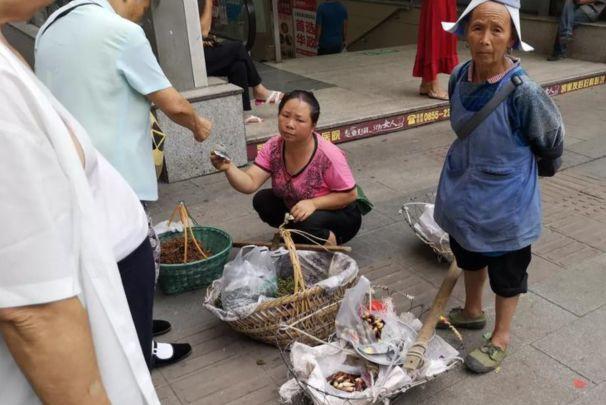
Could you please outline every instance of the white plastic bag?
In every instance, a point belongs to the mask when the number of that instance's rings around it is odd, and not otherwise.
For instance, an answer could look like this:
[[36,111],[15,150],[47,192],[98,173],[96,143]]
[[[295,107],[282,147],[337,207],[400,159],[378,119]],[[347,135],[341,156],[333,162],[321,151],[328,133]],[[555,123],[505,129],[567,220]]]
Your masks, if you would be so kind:
[[258,302],[261,297],[270,297],[275,296],[277,289],[277,279],[275,261],[269,253],[269,249],[265,247],[249,246],[244,246],[239,252],[235,259],[225,265],[223,276],[224,287],[221,293],[221,300],[223,308],[227,311],[237,312],[238,309]]
[[160,222],[153,226],[153,228],[156,234],[159,235],[170,232],[183,232],[183,224],[179,221],[172,221],[170,224],[168,220],[167,220]]
[[415,230],[421,234],[425,239],[431,243],[438,245],[445,243],[448,244],[448,234],[434,221],[434,204],[425,204],[424,210],[417,223],[414,224]]
[[347,355],[338,345],[323,345],[312,347],[296,342],[292,346],[290,355],[294,373],[298,379],[306,383],[308,387],[308,393],[315,405],[370,405],[385,393],[394,392],[411,381],[404,371],[399,367],[379,367],[378,375],[374,381],[374,385],[369,386],[365,391],[348,393],[344,391],[338,390],[330,385],[326,379],[336,372],[342,371],[347,373],[363,375],[368,374],[365,362]]

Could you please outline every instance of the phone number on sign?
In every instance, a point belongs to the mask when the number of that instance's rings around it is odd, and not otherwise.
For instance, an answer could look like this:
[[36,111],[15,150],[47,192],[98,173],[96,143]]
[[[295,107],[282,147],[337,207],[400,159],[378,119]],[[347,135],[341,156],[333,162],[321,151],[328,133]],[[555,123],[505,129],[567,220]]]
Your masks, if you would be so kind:
[[407,125],[412,126],[424,124],[441,120],[448,119],[450,116],[450,108],[445,108],[436,110],[420,113],[411,114],[407,116]]

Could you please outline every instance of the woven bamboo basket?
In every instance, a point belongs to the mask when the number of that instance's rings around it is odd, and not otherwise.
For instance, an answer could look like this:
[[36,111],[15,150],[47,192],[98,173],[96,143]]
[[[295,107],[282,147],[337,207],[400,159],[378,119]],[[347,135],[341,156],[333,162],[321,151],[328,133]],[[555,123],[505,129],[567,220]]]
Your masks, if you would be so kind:
[[[313,346],[325,341],[335,330],[335,319],[341,302],[346,290],[356,284],[359,277],[356,269],[355,277],[335,289],[327,290],[320,286],[305,288],[304,284],[297,287],[297,271],[299,280],[303,279],[297,253],[292,243],[289,252],[295,277],[295,293],[290,295],[263,302],[249,315],[243,318],[225,321],[231,328],[256,340],[280,347],[285,347],[296,341]],[[222,285],[222,279],[215,281],[207,291],[205,302],[205,307],[216,314],[217,310],[215,303]],[[285,243],[291,236],[286,232]],[[340,252],[333,255],[342,255]]]
[[[313,287],[302,292],[265,302],[258,307],[254,313],[243,319],[227,322],[231,328],[256,340],[281,347],[285,347],[295,341],[301,342],[311,346],[319,344],[319,340],[326,340],[335,330],[335,319],[342,299],[346,289],[353,287],[357,281],[357,277],[347,284],[334,290],[331,295],[327,294],[326,290],[320,287]],[[310,304],[305,309],[299,304],[304,301]]]

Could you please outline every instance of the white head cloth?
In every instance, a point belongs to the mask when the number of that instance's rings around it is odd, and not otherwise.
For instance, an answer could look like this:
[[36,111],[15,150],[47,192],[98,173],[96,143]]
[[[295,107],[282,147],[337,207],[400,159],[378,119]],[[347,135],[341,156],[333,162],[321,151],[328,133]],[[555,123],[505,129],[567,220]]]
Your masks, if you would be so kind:
[[447,22],[442,22],[442,26],[445,31],[455,34],[461,37],[465,37],[465,28],[466,20],[474,9],[480,5],[489,1],[493,1],[504,5],[509,12],[517,33],[517,40],[513,48],[516,49],[520,49],[527,52],[535,50],[534,48],[528,44],[522,41],[521,29],[519,12],[520,6],[520,0],[472,0],[455,23]]

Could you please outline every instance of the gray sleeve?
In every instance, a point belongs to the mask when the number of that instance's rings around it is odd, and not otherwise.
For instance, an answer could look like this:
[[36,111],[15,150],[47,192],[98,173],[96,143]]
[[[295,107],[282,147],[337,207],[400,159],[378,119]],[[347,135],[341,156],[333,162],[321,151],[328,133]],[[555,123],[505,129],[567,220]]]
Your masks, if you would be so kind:
[[560,158],[563,152],[565,131],[563,121],[559,110],[553,101],[539,85],[527,79],[524,83],[517,88],[513,96],[513,118],[521,132],[523,137],[530,145],[535,156],[540,159],[554,160]]

